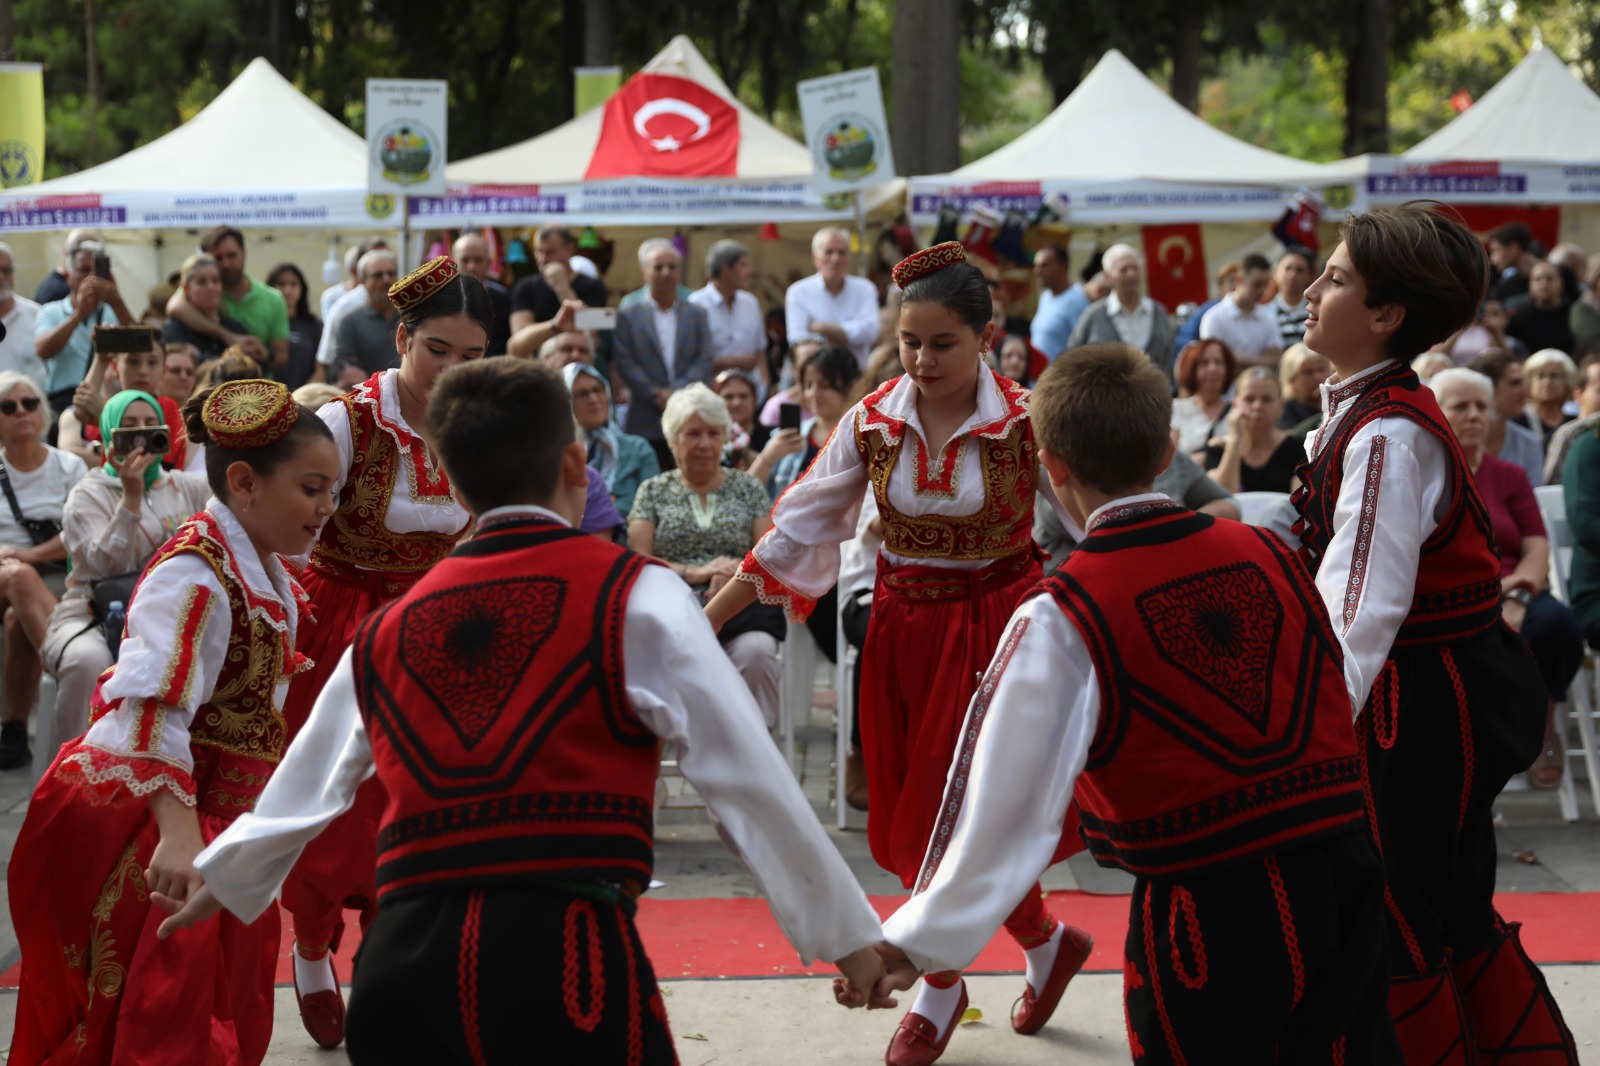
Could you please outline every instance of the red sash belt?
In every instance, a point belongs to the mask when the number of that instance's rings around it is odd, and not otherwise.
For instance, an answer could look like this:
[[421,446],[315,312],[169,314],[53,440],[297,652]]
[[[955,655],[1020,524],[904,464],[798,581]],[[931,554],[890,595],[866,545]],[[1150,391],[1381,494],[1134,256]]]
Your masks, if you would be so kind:
[[879,557],[878,592],[913,603],[975,601],[988,591],[1016,580],[1034,565],[1038,557],[1035,549],[1003,557],[985,568],[969,570],[913,564],[892,564]]
[[240,814],[251,810],[275,768],[274,764],[202,743],[195,743],[192,748],[195,760],[192,774],[196,786],[197,808],[230,823]]

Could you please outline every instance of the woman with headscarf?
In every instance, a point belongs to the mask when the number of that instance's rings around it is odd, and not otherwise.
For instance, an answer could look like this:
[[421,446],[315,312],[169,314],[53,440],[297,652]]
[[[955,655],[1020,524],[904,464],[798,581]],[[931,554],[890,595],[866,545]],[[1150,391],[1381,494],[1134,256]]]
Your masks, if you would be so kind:
[[593,366],[583,363],[570,363],[560,369],[572,398],[573,412],[587,450],[589,465],[600,473],[619,513],[625,517],[631,510],[635,494],[642,483],[660,473],[659,462],[652,447],[645,438],[623,432],[615,419],[608,381]]

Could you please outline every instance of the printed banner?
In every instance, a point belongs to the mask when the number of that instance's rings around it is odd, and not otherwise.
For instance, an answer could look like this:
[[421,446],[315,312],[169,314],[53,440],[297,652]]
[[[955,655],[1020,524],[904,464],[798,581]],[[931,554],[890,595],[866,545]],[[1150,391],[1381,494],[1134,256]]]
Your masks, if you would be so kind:
[[1207,271],[1200,224],[1185,224],[1142,227],[1142,234],[1149,296],[1173,312],[1183,303],[1202,303],[1209,298]]
[[224,192],[213,190],[32,196],[22,189],[0,194],[0,231],[63,230],[78,227],[111,228],[178,228],[203,229],[225,224],[240,227],[311,227],[329,229],[375,229],[399,226],[397,199],[384,193],[372,198],[359,188],[286,191],[259,190]]
[[368,79],[366,83],[366,124],[369,165],[368,194],[407,195],[442,195],[445,190],[445,169],[448,158],[448,82],[441,80]]
[[413,197],[408,201],[411,218],[430,228],[460,228],[473,226],[530,224],[546,220],[571,225],[709,225],[746,217],[771,222],[845,219],[851,217],[848,204],[832,205],[819,196],[809,181],[618,179],[608,181],[553,185],[454,185],[444,197]]
[[1419,198],[1430,198],[1452,203],[1512,204],[1600,202],[1600,166],[1591,164],[1529,163],[1461,160],[1423,163],[1396,157],[1372,156],[1367,161],[1367,172],[1354,190],[1353,207],[1359,211],[1369,205],[1397,203]]
[[966,215],[981,204],[1000,212],[1018,211],[1032,218],[1048,196],[1055,206],[1064,207],[1068,224],[1165,223],[1250,221],[1275,221],[1295,189],[1264,186],[1203,185],[1156,181],[1097,182],[1008,182],[1000,181],[957,183],[944,178],[915,178],[911,182],[912,222],[919,226],[936,226],[941,208],[950,204]]
[[672,75],[638,74],[606,101],[600,135],[585,176],[590,179],[636,176],[665,177],[731,177],[736,174],[740,136],[737,110],[729,101],[694,81]]
[[45,108],[41,65],[36,63],[0,63],[0,189],[39,183],[43,178],[45,154]]
[[815,185],[824,194],[847,192],[887,182],[895,176],[895,167],[878,70],[871,67],[798,82],[797,89],[806,142],[812,154]]

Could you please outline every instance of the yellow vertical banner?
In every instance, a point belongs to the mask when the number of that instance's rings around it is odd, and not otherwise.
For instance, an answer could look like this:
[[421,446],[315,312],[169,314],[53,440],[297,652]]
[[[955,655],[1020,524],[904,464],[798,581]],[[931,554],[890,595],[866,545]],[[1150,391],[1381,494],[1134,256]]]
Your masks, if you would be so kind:
[[43,178],[45,151],[45,107],[41,65],[36,63],[0,63],[0,186],[4,188],[39,183]]
[[575,115],[581,115],[604,104],[620,87],[622,79],[620,67],[611,66],[607,67],[582,67],[574,69],[575,99]]

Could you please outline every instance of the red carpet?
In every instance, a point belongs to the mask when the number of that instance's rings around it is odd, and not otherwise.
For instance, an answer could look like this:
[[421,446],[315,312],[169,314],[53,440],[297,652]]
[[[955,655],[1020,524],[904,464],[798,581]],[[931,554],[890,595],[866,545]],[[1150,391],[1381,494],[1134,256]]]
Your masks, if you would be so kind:
[[[825,963],[804,967],[784,938],[763,899],[646,900],[641,901],[638,921],[645,944],[660,978],[762,978],[835,972]],[[1523,943],[1534,960],[1541,963],[1600,963],[1600,893],[1510,893],[1497,896],[1497,905],[1506,920],[1523,922]],[[1079,892],[1050,893],[1050,908],[1059,917],[1092,933],[1096,944],[1086,969],[1095,972],[1121,972],[1128,896],[1095,896]],[[1020,972],[1019,952],[1002,933],[992,941],[972,966],[974,972]],[[350,927],[340,954],[340,978],[349,980],[349,963],[360,937]],[[291,985],[288,932],[286,927],[278,976],[279,985]],[[889,916],[905,897],[872,897],[879,914]],[[17,988],[20,964],[0,975],[0,988]]]

